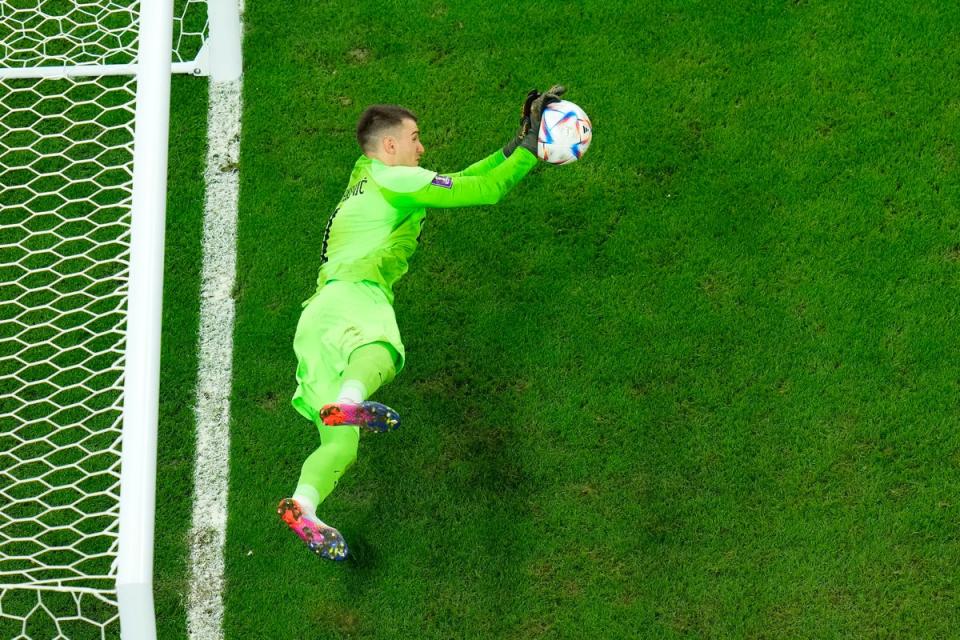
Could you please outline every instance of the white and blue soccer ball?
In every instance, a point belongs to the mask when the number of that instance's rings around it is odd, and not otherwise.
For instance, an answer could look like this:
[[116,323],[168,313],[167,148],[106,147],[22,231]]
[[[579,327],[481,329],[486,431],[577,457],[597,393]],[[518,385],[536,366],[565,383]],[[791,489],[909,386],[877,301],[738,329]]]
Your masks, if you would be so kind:
[[592,137],[592,124],[586,113],[573,102],[563,100],[546,105],[542,114],[536,155],[542,160],[554,164],[566,164],[575,162],[581,158],[589,147]]

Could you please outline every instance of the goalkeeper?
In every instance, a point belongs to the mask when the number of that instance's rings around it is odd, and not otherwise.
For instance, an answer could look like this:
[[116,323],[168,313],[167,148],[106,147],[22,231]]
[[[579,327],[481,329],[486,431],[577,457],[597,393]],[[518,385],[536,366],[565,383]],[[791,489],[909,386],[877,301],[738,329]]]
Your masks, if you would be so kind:
[[554,86],[543,95],[531,90],[524,102],[519,133],[501,150],[455,174],[439,174],[418,166],[423,150],[415,114],[394,105],[374,105],[363,111],[357,126],[357,138],[363,152],[354,167],[345,192],[326,225],[320,250],[320,267],[317,292],[304,303],[294,340],[298,386],[291,402],[298,412],[318,426],[321,444],[305,461],[293,497],[281,500],[277,510],[282,520],[319,556],[333,560],[345,560],[349,550],[340,532],[319,520],[315,510],[336,486],[341,476],[356,461],[360,427],[379,433],[399,427],[400,415],[385,405],[368,400],[379,387],[391,381],[404,365],[404,351],[394,315],[392,286],[408,270],[408,261],[416,248],[427,209],[495,204],[536,165],[537,135],[543,108],[564,93],[564,87]]

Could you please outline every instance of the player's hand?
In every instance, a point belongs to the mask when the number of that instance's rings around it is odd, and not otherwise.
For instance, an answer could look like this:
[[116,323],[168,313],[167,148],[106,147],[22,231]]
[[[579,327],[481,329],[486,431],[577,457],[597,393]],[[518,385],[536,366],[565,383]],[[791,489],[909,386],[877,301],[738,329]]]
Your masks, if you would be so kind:
[[518,146],[522,146],[535,155],[537,151],[537,144],[541,118],[543,110],[547,105],[560,100],[562,95],[567,91],[563,85],[554,85],[543,94],[534,89],[528,92],[522,108],[520,127],[516,137],[503,148],[504,154],[507,158]]
[[530,117],[531,107],[534,101],[541,96],[539,90],[533,89],[527,94],[521,107],[521,112],[519,129],[516,135],[504,146],[503,150],[505,157],[509,157],[517,147],[530,129]]

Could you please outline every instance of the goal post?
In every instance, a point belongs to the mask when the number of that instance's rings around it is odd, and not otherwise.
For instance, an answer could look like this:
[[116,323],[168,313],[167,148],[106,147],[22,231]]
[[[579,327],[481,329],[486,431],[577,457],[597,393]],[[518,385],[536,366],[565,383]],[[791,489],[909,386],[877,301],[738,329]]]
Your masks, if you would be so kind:
[[210,54],[210,63],[209,74],[213,82],[225,82],[237,79],[242,74],[241,27],[239,9],[241,0],[209,0],[208,8],[210,37],[208,42]]
[[171,71],[229,81],[241,74],[238,0],[0,0],[0,639],[156,637],[152,592],[160,331]]
[[149,29],[141,29],[138,65],[133,160],[130,254],[123,398],[119,520],[119,542],[116,585],[122,638],[154,640],[156,636],[152,586],[156,463],[163,277],[163,264],[168,146],[172,24],[172,0],[141,0],[140,24],[156,25]]

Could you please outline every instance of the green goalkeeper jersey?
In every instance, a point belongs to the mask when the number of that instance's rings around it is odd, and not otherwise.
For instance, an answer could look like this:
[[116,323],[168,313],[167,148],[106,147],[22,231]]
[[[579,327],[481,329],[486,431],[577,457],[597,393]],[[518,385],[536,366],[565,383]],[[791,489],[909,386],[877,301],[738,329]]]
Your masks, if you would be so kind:
[[507,159],[500,150],[460,172],[444,175],[419,167],[391,166],[362,155],[356,162],[343,197],[327,223],[322,243],[318,290],[331,280],[372,281],[383,289],[389,300],[393,301],[392,285],[408,270],[408,261],[416,249],[427,208],[460,207],[495,203],[536,165],[536,157],[525,149],[519,148]]

